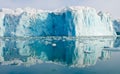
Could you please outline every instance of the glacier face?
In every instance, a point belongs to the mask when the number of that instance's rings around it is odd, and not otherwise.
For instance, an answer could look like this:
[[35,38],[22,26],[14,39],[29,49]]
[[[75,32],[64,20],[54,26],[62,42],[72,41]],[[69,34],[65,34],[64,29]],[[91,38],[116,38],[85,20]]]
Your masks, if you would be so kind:
[[114,28],[118,36],[119,34],[120,36],[120,21],[118,20],[113,20]]
[[78,6],[74,7],[70,7],[59,10],[53,11],[48,11],[38,10],[31,8],[23,8],[25,9],[18,8],[14,10],[8,9],[1,9],[0,14],[0,36],[9,37],[19,37],[17,36],[25,37],[29,37],[46,36],[105,36],[115,36],[116,34],[115,30],[113,28],[114,24],[110,16],[107,14],[100,12],[98,13],[94,8],[86,7],[81,7]]

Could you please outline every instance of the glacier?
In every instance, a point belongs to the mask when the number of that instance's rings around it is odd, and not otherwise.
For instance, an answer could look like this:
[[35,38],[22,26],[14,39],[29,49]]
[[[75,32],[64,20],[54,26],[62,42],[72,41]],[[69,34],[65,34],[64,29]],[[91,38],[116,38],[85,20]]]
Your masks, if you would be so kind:
[[113,26],[118,36],[119,34],[120,36],[120,20],[113,20],[113,22],[114,26]]
[[110,15],[107,13],[99,12],[93,8],[89,7],[71,6],[73,7],[68,7],[61,9],[52,11],[33,9],[35,8],[19,8],[12,10],[14,9],[10,9],[2,8],[0,11],[0,36],[3,37],[31,37],[48,36],[85,36],[116,36],[116,29],[119,30],[117,25],[117,28],[114,28],[114,24],[112,19]]

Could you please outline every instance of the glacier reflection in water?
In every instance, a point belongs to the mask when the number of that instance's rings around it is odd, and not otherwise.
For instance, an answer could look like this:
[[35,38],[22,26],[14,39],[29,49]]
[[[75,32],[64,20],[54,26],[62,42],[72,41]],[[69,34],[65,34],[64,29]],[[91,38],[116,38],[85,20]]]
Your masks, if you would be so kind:
[[40,37],[42,38],[14,38],[16,39],[8,38],[1,38],[0,41],[0,59],[1,65],[21,65],[30,66],[36,64],[45,62],[46,63],[52,63],[69,66],[74,67],[84,67],[88,66],[95,65],[98,59],[102,60],[106,60],[110,58],[111,56],[111,51],[107,51],[102,49],[106,47],[107,47],[111,48],[116,45],[113,44],[115,39],[111,37],[105,38],[104,37],[98,38],[82,38],[82,37],[78,39],[73,38],[69,38],[65,37],[66,38],[60,37],[52,37],[44,38]]

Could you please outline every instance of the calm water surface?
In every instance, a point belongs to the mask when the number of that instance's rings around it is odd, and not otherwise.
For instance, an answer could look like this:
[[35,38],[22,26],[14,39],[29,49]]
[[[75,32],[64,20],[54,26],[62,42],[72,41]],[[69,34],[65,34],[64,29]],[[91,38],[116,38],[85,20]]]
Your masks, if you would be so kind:
[[71,37],[70,38],[66,37],[37,37],[31,38],[33,37],[29,38],[0,38],[0,74],[120,74],[120,38],[106,37],[81,37],[77,38]]

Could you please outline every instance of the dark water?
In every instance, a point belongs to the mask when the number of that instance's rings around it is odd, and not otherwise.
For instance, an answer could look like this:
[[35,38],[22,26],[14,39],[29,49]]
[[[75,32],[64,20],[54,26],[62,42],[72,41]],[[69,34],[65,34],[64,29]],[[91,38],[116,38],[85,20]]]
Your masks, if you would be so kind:
[[65,37],[35,37],[33,38],[0,38],[0,74],[120,74],[120,38],[106,37],[81,37],[77,38],[69,37],[71,38]]

